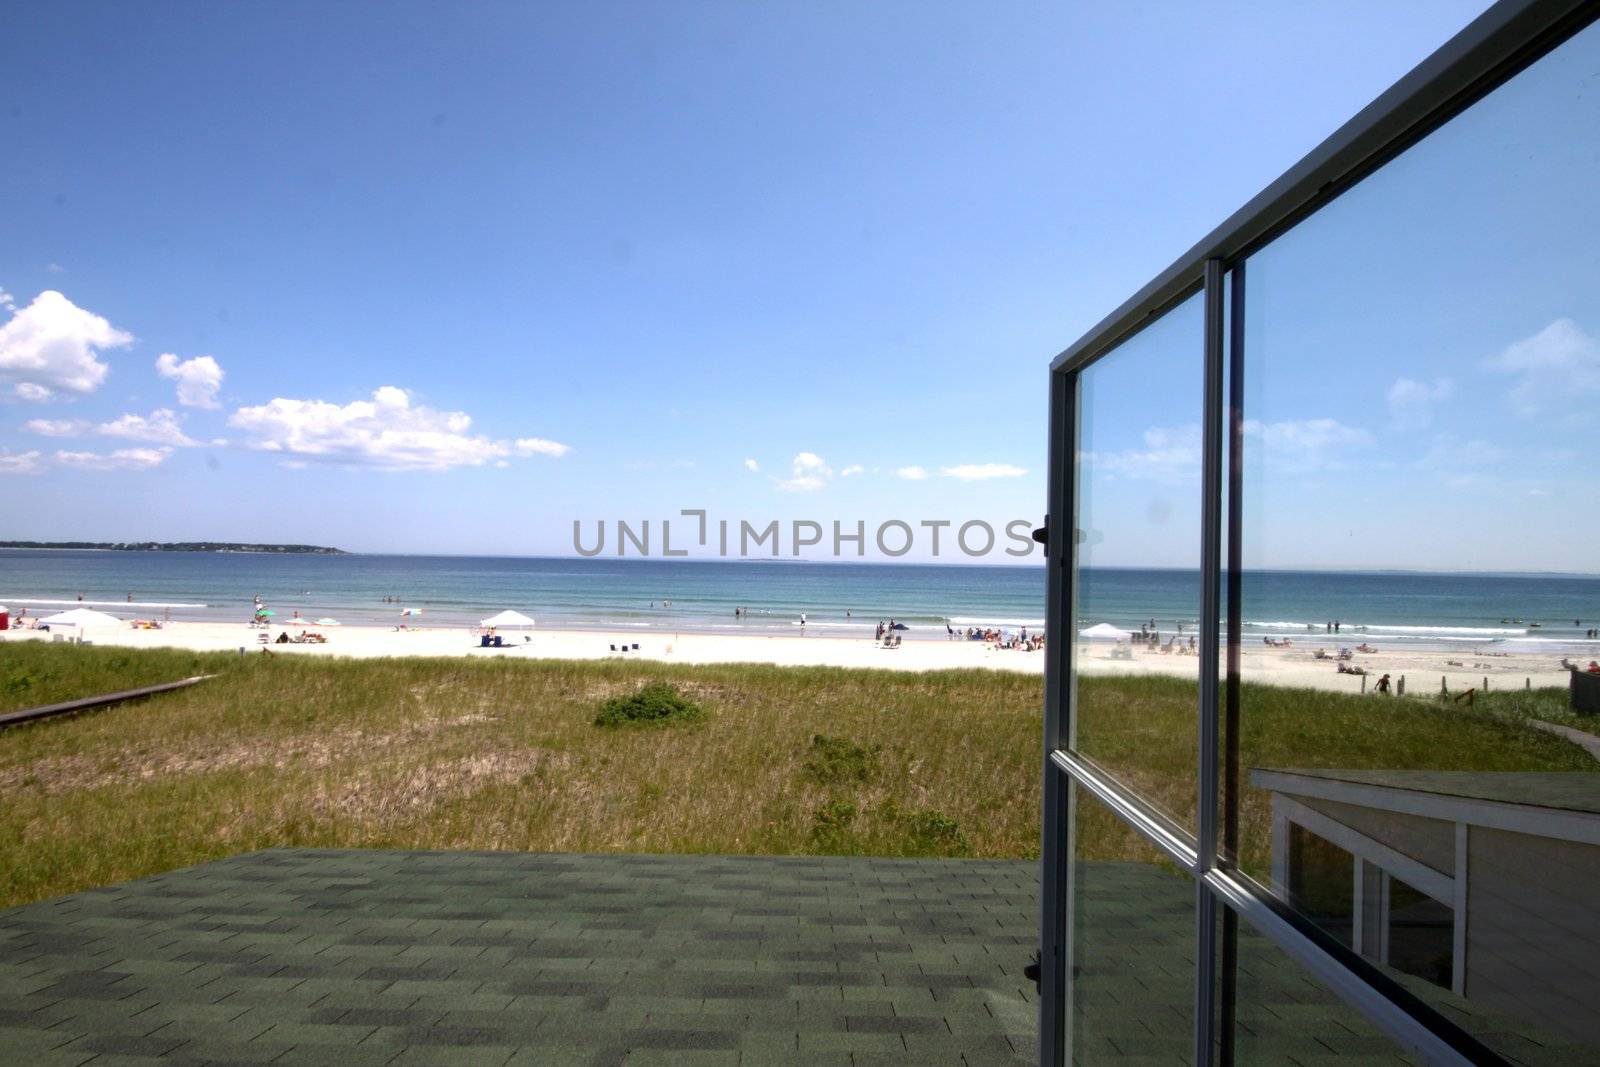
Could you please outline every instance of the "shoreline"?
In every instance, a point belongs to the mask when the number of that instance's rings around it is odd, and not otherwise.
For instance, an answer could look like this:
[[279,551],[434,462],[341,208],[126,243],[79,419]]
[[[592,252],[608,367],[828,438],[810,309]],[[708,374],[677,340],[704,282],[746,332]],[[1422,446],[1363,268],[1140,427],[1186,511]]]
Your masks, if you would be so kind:
[[[85,633],[91,643],[133,648],[176,648],[194,651],[260,653],[361,658],[398,657],[492,657],[537,660],[637,659],[690,665],[736,663],[921,671],[981,668],[1042,676],[1046,653],[996,648],[982,641],[908,640],[896,648],[883,648],[869,637],[850,637],[541,629],[501,631],[506,648],[481,648],[471,627],[395,627],[350,625],[314,629],[328,637],[325,644],[261,644],[296,626],[281,624],[265,629],[241,623],[178,622],[153,630],[104,627]],[[1384,649],[1372,654],[1358,654],[1353,664],[1366,669],[1369,690],[1385,672],[1396,682],[1404,675],[1411,693],[1437,692],[1442,678],[1452,693],[1489,682],[1491,689],[1568,686],[1568,673],[1550,653],[1484,652],[1467,649]],[[1314,659],[1311,648],[1285,648],[1243,647],[1241,680],[1262,684],[1360,694],[1362,676],[1339,673],[1334,662]],[[1195,656],[1136,650],[1127,658],[1113,658],[1113,649],[1105,643],[1079,642],[1074,661],[1084,673],[1197,677],[1199,663]],[[28,629],[0,632],[0,641],[52,640],[52,633]],[[626,642],[627,653],[612,650]]]

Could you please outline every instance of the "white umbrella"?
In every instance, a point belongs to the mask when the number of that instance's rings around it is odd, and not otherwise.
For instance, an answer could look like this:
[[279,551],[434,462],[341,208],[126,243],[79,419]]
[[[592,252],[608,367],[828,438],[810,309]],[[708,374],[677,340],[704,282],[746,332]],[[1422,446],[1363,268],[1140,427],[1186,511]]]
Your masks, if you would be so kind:
[[119,626],[122,620],[106,613],[84,608],[77,608],[37,620],[39,625],[70,625],[82,628],[93,626]]
[[491,617],[481,620],[480,626],[491,628],[524,627],[532,627],[536,625],[535,620],[519,612],[512,610],[505,610]]
[[1080,631],[1079,637],[1090,640],[1127,640],[1131,638],[1131,633],[1106,623],[1102,623]]

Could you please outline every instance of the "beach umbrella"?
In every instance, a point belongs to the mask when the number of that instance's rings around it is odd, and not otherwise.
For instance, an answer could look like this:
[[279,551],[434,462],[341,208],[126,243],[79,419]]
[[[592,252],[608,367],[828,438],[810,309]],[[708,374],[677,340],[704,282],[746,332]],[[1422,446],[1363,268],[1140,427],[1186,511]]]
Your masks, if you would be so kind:
[[512,610],[506,610],[481,621],[480,626],[494,628],[523,627],[532,627],[536,625],[535,620],[519,612]]
[[1131,638],[1131,633],[1106,623],[1102,623],[1080,631],[1079,637],[1090,640],[1127,640]]
[[122,620],[109,614],[85,608],[77,608],[38,620],[38,625],[68,625],[80,627],[101,626],[119,626]]

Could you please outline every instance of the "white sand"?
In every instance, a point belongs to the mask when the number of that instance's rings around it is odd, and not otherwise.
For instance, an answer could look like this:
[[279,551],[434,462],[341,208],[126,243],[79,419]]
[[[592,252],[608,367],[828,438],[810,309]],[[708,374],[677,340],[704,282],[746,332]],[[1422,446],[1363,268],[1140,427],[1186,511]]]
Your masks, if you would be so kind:
[[[533,630],[502,633],[511,648],[479,649],[477,636],[466,628],[422,628],[399,631],[387,627],[347,626],[323,628],[329,642],[321,645],[259,645],[263,631],[275,638],[283,626],[264,631],[243,624],[170,622],[162,630],[137,630],[127,627],[92,630],[86,635],[93,643],[132,647],[175,647],[201,651],[245,650],[252,655],[264,647],[279,655],[331,655],[363,658],[393,656],[453,656],[583,660],[637,658],[688,664],[751,663],[853,667],[919,671],[960,668],[982,668],[1041,674],[1045,653],[995,649],[975,641],[914,640],[886,650],[867,638],[683,634],[627,635],[627,644],[639,643],[639,652],[613,653],[609,648],[624,638],[602,632]],[[1481,685],[1486,676],[1492,689],[1521,688],[1530,677],[1534,686],[1567,686],[1568,677],[1557,656],[1405,650],[1358,655],[1355,662],[1369,670],[1368,687],[1383,673],[1405,678],[1410,692],[1437,692],[1443,676],[1452,691]],[[1361,678],[1337,673],[1334,663],[1314,660],[1310,649],[1245,648],[1241,674],[1246,681],[1356,693],[1362,690]],[[1081,643],[1077,663],[1086,674],[1159,673],[1192,677],[1199,671],[1196,657],[1135,651],[1131,660],[1112,659],[1109,644]],[[6,640],[50,640],[50,633],[24,630],[0,634]]]

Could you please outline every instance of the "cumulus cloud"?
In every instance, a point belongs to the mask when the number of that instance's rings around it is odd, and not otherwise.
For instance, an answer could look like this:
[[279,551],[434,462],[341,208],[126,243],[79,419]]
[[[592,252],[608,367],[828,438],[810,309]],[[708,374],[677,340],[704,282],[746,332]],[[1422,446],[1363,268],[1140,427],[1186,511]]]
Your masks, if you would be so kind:
[[1142,434],[1143,447],[1112,451],[1086,451],[1079,457],[1082,463],[1094,470],[1103,471],[1114,476],[1160,481],[1191,480],[1198,476],[1201,453],[1200,429],[1196,423],[1176,428],[1152,427]]
[[1010,464],[992,463],[964,464],[940,468],[940,472],[942,476],[965,480],[982,480],[1020,477],[1027,473],[1025,469]]
[[840,477],[850,477],[864,473],[864,467],[859,464],[853,464],[843,468],[840,472]]
[[802,451],[795,456],[792,462],[791,475],[787,480],[774,478],[774,482],[780,490],[794,492],[806,492],[820,490],[833,476],[832,470],[820,456],[808,451]]
[[[1247,460],[1258,457],[1270,467],[1295,473],[1342,469],[1346,465],[1349,452],[1373,446],[1375,437],[1367,430],[1342,424],[1331,417],[1267,422],[1249,420],[1242,426]],[[1177,427],[1154,427],[1143,432],[1143,448],[1083,453],[1082,462],[1114,476],[1169,482],[1194,482],[1199,478],[1203,443],[1198,423]]]
[[171,446],[184,447],[194,446],[200,443],[184,433],[174,412],[169,409],[156,409],[148,417],[130,413],[96,427],[96,434]]
[[57,451],[54,455],[55,461],[60,465],[78,469],[104,471],[123,470],[145,470],[159,465],[169,457],[173,450],[167,447],[159,448],[139,448],[121,449],[106,453],[82,451]]
[[0,449],[0,474],[32,474],[40,472],[43,468],[41,461],[42,457],[40,451],[13,452],[8,449]]
[[926,469],[920,466],[913,465],[897,468],[894,472],[895,475],[903,479],[916,481],[925,480],[928,476]]
[[409,392],[396,386],[381,386],[370,399],[339,405],[325,401],[277,398],[264,405],[238,408],[228,423],[254,435],[249,447],[278,454],[291,461],[309,459],[394,470],[440,470],[498,462],[513,454],[563,455],[568,446],[534,437],[507,442],[469,433],[472,419],[464,412],[438,411],[412,402]]
[[39,294],[28,306],[16,311],[0,329],[0,391],[26,401],[43,402],[63,394],[82,395],[93,392],[104,380],[110,368],[96,357],[104,350],[130,345],[133,336],[111,325],[105,318],[78,307],[58,291],[48,290]]
[[1551,409],[1567,410],[1572,397],[1600,393],[1600,343],[1569,318],[1559,318],[1536,334],[1509,345],[1501,352],[1484,361],[1484,368],[1494,372],[1514,375],[1518,378],[1509,395],[1513,406],[1521,415],[1532,416]]
[[759,473],[759,465],[755,459],[751,458],[744,459],[744,466],[747,471],[754,473]]
[[1272,422],[1245,421],[1243,429],[1246,436],[1258,436],[1267,449],[1290,455],[1323,457],[1339,449],[1366,447],[1375,443],[1372,434],[1364,429],[1347,426],[1330,417]]
[[0,286],[0,309],[11,311],[15,311],[15,298],[2,286]]
[[70,437],[80,435],[88,429],[89,425],[86,421],[77,419],[32,419],[22,425],[26,431],[43,436],[58,437]]
[[1453,393],[1454,384],[1452,378],[1436,378],[1432,384],[1400,377],[1391,386],[1387,394],[1387,402],[1392,423],[1399,428],[1423,428],[1431,424],[1434,404],[1447,400]]
[[514,441],[513,446],[516,453],[521,456],[543,455],[555,457],[561,457],[571,451],[570,446],[550,440],[538,438],[519,438]]
[[176,381],[177,400],[181,406],[214,409],[221,407],[216,399],[225,374],[213,356],[205,355],[182,361],[175,354],[165,353],[157,357],[155,367],[159,376]]

